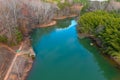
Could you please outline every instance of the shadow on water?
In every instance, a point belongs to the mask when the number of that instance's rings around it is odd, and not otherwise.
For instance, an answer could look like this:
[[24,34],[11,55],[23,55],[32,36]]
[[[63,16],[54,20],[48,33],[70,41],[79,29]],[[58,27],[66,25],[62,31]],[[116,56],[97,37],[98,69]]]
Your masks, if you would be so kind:
[[107,80],[120,80],[120,69],[119,71],[116,67],[115,69],[115,66],[110,63],[106,58],[101,55],[99,50],[98,49],[95,45],[91,46],[90,43],[93,42],[89,39],[87,38],[79,39],[78,37],[79,42],[87,49],[92,53],[98,64],[103,72],[104,76],[108,77],[107,78]]

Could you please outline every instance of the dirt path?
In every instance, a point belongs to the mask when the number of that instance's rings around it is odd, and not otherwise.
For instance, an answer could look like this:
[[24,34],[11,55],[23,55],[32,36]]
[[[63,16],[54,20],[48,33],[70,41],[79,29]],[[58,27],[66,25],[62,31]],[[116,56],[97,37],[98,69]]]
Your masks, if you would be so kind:
[[[2,46],[8,49],[12,52],[16,54],[15,55],[9,68],[4,78],[4,80],[7,80],[13,67],[16,60],[19,55],[23,55],[19,53],[16,53],[14,50],[7,46],[3,44],[1,44]],[[22,43],[18,50],[21,50],[23,45],[23,43]]]
[[4,78],[4,80],[7,80],[11,71],[14,64],[18,56],[18,54],[16,54],[8,70]]

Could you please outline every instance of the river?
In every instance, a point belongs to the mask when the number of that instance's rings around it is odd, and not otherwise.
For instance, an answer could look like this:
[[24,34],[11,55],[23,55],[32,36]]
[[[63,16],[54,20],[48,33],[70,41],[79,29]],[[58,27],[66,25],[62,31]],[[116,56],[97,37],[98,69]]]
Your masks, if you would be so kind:
[[78,36],[76,28],[77,28],[77,22],[73,19],[67,19],[65,20],[61,20],[57,22],[59,23],[55,26],[47,28],[42,28],[36,29],[32,32],[31,36],[32,40],[32,45],[34,50],[36,54],[36,58],[34,62],[33,67],[27,79],[28,80],[120,80],[120,71],[113,66],[107,59],[103,57],[95,46],[90,46],[90,42],[92,42],[88,39],[79,39]]

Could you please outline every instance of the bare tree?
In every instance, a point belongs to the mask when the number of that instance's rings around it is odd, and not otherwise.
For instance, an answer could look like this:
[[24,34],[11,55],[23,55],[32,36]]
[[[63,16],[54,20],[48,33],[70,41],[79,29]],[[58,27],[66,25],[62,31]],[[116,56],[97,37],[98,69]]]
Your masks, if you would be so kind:
[[[0,0],[0,35],[7,37],[8,41],[8,42],[12,42],[16,44],[17,44],[17,35],[16,37],[17,32],[21,26],[19,25],[22,25],[24,23],[23,20],[27,21],[29,25],[29,27],[33,24],[41,24],[46,23],[50,21],[51,21],[54,16],[55,11],[57,8],[58,7],[54,4],[50,3],[45,3],[40,0]],[[24,26],[26,27],[24,28],[29,29],[27,25]],[[22,23],[19,23],[19,20],[22,20]]]

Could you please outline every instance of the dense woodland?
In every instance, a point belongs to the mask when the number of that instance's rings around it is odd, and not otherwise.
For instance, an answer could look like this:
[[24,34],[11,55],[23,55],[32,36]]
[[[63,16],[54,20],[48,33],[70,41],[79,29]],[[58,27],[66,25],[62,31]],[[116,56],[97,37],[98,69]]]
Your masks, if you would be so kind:
[[82,12],[82,13],[79,20],[78,21],[79,25],[78,30],[82,33],[88,34],[91,35],[95,35],[93,36],[97,38],[103,43],[101,44],[103,51],[102,49],[103,53],[104,53],[108,54],[112,56],[120,56],[120,5],[119,0],[111,0],[107,2],[102,2],[100,3],[96,2],[92,2],[88,4],[85,6],[84,7],[81,12]]
[[85,13],[80,17],[79,22],[78,20],[80,26],[79,27],[78,29],[83,33],[88,34],[94,35],[97,38],[102,41],[102,44],[101,45],[103,46],[102,50],[103,48],[103,53],[105,53],[109,54],[113,56],[120,56],[120,13],[116,13],[116,11],[106,12],[108,11],[99,10],[98,11],[94,11],[86,13]]

